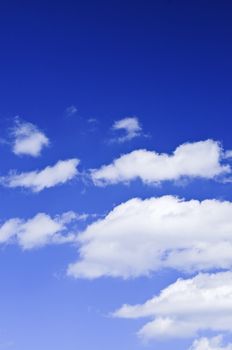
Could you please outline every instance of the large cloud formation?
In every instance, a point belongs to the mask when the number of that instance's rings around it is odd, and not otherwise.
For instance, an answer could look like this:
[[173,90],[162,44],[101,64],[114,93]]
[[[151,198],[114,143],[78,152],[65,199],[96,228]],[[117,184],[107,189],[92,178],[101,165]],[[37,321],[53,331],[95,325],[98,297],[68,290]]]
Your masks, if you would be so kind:
[[223,174],[230,173],[231,170],[229,165],[223,165],[221,162],[224,155],[221,147],[218,142],[211,140],[183,144],[176,148],[173,154],[161,154],[143,149],[134,151],[128,154],[123,155],[108,165],[103,166],[98,169],[91,170],[91,175],[93,182],[97,185],[106,185],[119,183],[121,182],[126,183],[135,179],[138,178],[146,184],[158,183],[162,181],[173,180],[178,180],[184,177],[191,178],[198,178],[212,179]]
[[80,248],[80,257],[78,261],[70,265],[67,273],[77,278],[97,278],[103,276],[107,276],[127,278],[148,275],[155,271],[165,268],[172,268],[182,271],[191,272],[195,271],[208,270],[215,268],[228,269],[232,268],[232,203],[227,201],[221,201],[213,199],[201,201],[195,200],[185,201],[173,196],[165,196],[157,198],[152,198],[144,200],[137,198],[132,199],[115,207],[107,216],[90,224],[78,237]]
[[[115,317],[129,318],[133,319],[142,318],[150,318],[151,320],[140,329],[138,335],[143,338],[147,339],[156,338],[182,338],[195,337],[198,333],[203,331],[224,332],[232,332],[232,272],[223,272],[215,274],[200,274],[191,279],[180,279],[166,288],[158,295],[140,305],[125,305],[114,313]],[[205,341],[201,341],[194,344],[192,349],[214,349],[211,341],[211,347],[203,347]]]

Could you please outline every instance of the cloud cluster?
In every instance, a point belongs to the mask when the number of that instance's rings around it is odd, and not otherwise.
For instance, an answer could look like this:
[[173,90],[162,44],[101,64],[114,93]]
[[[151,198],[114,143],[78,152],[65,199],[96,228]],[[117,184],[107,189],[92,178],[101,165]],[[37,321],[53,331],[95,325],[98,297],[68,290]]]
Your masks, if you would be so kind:
[[62,184],[70,180],[75,177],[78,173],[77,167],[79,163],[79,160],[74,158],[75,159],[70,159],[57,162],[54,166],[48,166],[42,170],[39,170],[17,174],[18,173],[12,173],[5,177],[1,178],[1,182],[3,185],[11,188],[20,187],[31,189],[34,192],[39,192],[46,188],[50,188],[59,184]]
[[93,182],[97,185],[103,185],[116,184],[121,182],[126,183],[138,178],[146,184],[151,184],[169,180],[178,180],[184,177],[191,178],[198,178],[212,179],[220,175],[226,174],[231,172],[230,166],[222,164],[223,152],[220,144],[213,140],[203,141],[183,144],[177,147],[173,154],[161,154],[146,150],[136,150],[128,154],[123,155],[108,165],[103,166],[98,169],[92,169],[91,174]]
[[[167,268],[175,269],[187,273],[211,271],[215,269],[224,270],[232,270],[232,202],[213,199],[200,201],[196,200],[183,200],[173,196],[165,196],[158,198],[141,199],[134,198],[117,206],[106,216],[91,223],[78,235],[75,229],[75,223],[86,216],[79,216],[72,211],[53,217],[41,212],[29,219],[12,218],[0,225],[0,244],[16,243],[26,250],[44,246],[48,244],[75,243],[79,250],[79,259],[68,267],[67,274],[76,278],[85,278],[92,279],[104,276],[130,278],[149,275],[156,271]],[[180,279],[166,288],[158,295],[140,305],[124,305],[118,310],[112,316],[129,319],[148,318],[148,322],[139,330],[138,335],[144,339],[199,337],[203,331],[222,332],[232,332],[232,272],[202,273],[188,279]],[[109,164],[89,171],[94,184],[98,186],[129,182],[138,179],[147,184],[157,184],[163,181],[176,181],[185,178],[194,178],[215,179],[219,177],[226,182],[230,182],[231,168],[227,161],[232,158],[232,150],[224,152],[219,142],[210,140],[182,144],[176,148],[172,154],[162,153],[140,149],[121,156]],[[48,166],[41,170],[20,173],[12,172],[0,179],[1,184],[9,188],[21,187],[37,192],[66,182],[74,178],[78,173],[79,158],[58,161],[55,165]],[[43,148],[49,145],[48,137],[34,125],[16,118],[12,134],[12,150],[17,155],[39,156]],[[125,142],[143,134],[138,118],[129,117],[114,122],[112,129],[119,135],[114,141]],[[222,335],[211,338],[203,337],[195,340],[189,350],[232,350],[232,344],[224,345]],[[77,110],[74,105],[66,109],[66,116],[77,115]]]
[[114,122],[112,129],[116,131],[123,131],[124,133],[124,135],[117,138],[115,140],[119,142],[123,142],[128,141],[132,139],[141,135],[142,133],[142,129],[139,123],[138,118],[134,117],[128,117]]
[[148,275],[155,271],[166,268],[171,268],[187,272],[209,270],[215,268],[228,269],[232,268],[232,202],[215,200],[215,199],[201,201],[195,200],[186,201],[172,196],[157,197],[144,200],[137,198],[132,199],[115,207],[107,216],[89,225],[79,236],[80,252],[80,258],[77,262],[70,265],[68,269],[68,274],[78,278],[95,278],[106,276],[128,278]]
[[48,215],[44,213],[39,213],[32,218],[27,220],[16,218],[10,219],[1,225],[0,226],[0,243],[3,244],[3,243],[7,244],[13,242],[17,243],[24,249],[30,249],[44,246],[51,243],[55,244],[71,242],[75,240],[75,236],[72,232],[71,228],[69,224],[75,220],[76,221],[83,218],[82,217],[73,212],[67,212],[53,218]]
[[222,336],[215,336],[217,337],[207,338],[205,337],[195,340],[189,350],[232,350],[232,343],[230,343],[226,345],[223,344],[223,340]]
[[[232,272],[222,272],[214,274],[200,274],[190,279],[180,279],[166,288],[158,295],[140,305],[124,305],[113,314],[115,317],[137,319],[138,318],[147,318],[151,319],[139,330],[138,335],[143,338],[147,339],[156,338],[182,338],[195,337],[202,331],[225,332],[232,332]],[[201,339],[193,345],[192,349],[208,349],[202,346],[206,341]],[[209,349],[214,348],[215,344],[220,346],[220,342],[214,340],[208,343],[212,345]]]
[[49,145],[49,140],[45,134],[41,131],[33,124],[28,122],[24,122],[17,118],[16,117],[14,129],[12,129],[12,139],[13,137],[12,148],[13,152],[17,155],[29,155],[34,157],[38,157],[40,155],[43,148]]

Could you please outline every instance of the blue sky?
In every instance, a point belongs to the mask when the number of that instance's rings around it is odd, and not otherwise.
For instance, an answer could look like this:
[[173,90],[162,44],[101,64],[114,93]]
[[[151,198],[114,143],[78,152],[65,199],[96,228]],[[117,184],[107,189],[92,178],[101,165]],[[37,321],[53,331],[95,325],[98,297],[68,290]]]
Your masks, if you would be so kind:
[[[0,5],[0,41],[1,45],[0,86],[0,147],[1,159],[0,182],[0,349],[25,350],[57,349],[136,350],[146,349],[169,350],[232,350],[232,344],[232,274],[232,242],[231,117],[232,113],[231,68],[232,5],[227,1],[83,1],[2,1]],[[195,314],[190,305],[196,305]],[[182,277],[182,284],[176,281]]]

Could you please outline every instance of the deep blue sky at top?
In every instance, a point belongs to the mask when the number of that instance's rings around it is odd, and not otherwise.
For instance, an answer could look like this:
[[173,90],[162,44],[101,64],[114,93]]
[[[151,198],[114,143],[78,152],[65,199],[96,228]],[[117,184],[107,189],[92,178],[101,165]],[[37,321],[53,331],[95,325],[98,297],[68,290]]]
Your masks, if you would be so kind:
[[[2,1],[0,7],[1,63],[0,67],[1,125],[3,130],[7,121],[9,125],[12,117],[17,115],[38,125],[47,133],[52,142],[52,150],[39,160],[21,161],[10,157],[7,151],[2,171],[7,171],[9,167],[25,170],[41,167],[60,159],[78,156],[82,161],[83,168],[95,167],[110,161],[121,153],[140,147],[170,152],[182,142],[202,140],[210,137],[222,141],[225,148],[231,148],[230,122],[232,111],[232,95],[231,90],[232,72],[231,65],[232,47],[231,42],[232,32],[231,17],[232,5],[227,1],[163,1]],[[104,141],[107,137],[113,121],[129,115],[135,115],[139,117],[146,132],[152,137],[127,144],[108,147]],[[96,133],[86,133],[87,127],[85,121],[90,117],[100,120]],[[64,119],[64,110],[71,105],[77,106],[79,118]]]
[[[221,141],[226,149],[231,148],[231,136],[232,94],[231,90],[232,72],[231,62],[232,54],[232,28],[231,17],[232,5],[227,1],[165,1],[2,1],[0,7],[1,63],[0,68],[1,128],[5,129],[7,122],[9,127],[13,116],[18,115],[42,128],[48,135],[52,142],[52,147],[39,159],[25,159],[23,163],[21,159],[11,158],[6,147],[2,171],[7,172],[9,167],[21,170],[28,170],[44,166],[60,159],[79,157],[82,161],[81,166],[86,169],[96,167],[129,150],[142,147],[163,152],[171,152],[182,142],[202,140],[210,138]],[[139,117],[146,132],[152,137],[134,141],[128,144],[107,146],[105,141],[114,120],[130,115],[135,115]],[[74,104],[78,109],[78,118],[65,118],[65,108]],[[96,118],[99,122],[96,132],[87,132],[88,128],[85,121],[90,118]],[[66,188],[59,188],[58,199],[62,191],[69,194]],[[50,202],[44,199],[49,193],[42,194],[43,204]],[[103,210],[108,210],[109,204]]]
[[82,117],[95,117],[110,125],[112,119],[134,114],[139,116],[149,131],[153,133],[155,145],[159,145],[164,138],[170,142],[170,147],[187,139],[195,139],[213,137],[224,140],[226,147],[231,137],[225,133],[225,127],[230,120],[232,104],[230,87],[231,83],[231,36],[232,32],[231,17],[232,6],[229,1],[164,1],[1,1],[0,9],[1,59],[1,116],[19,114],[41,124],[47,128],[61,123],[59,116],[68,105],[76,104]]
[[[76,157],[81,158],[81,169],[87,169],[107,163],[120,154],[138,148],[145,148],[162,152],[171,152],[183,142],[202,140],[209,138],[221,141],[225,149],[232,149],[231,133],[232,99],[231,83],[232,79],[232,3],[228,1],[174,1],[169,0],[151,1],[87,1],[8,1],[0,1],[0,137],[4,137],[12,123],[13,117],[17,115],[41,128],[51,140],[51,147],[43,151],[43,156],[37,159],[16,157],[10,151],[8,145],[1,144],[1,176],[11,169],[26,171],[44,167],[61,159]],[[143,348],[134,334],[139,327],[139,321],[134,323],[108,319],[102,316],[127,302],[142,302],[175,279],[176,275],[157,275],[155,280],[143,279],[128,282],[116,280],[76,281],[54,277],[55,273],[61,274],[69,262],[77,259],[77,252],[68,247],[49,247],[35,252],[23,253],[17,247],[6,247],[0,253],[0,280],[5,282],[1,288],[0,307],[1,311],[0,326],[3,342],[14,341],[16,350],[46,349],[85,350],[138,350]],[[78,182],[45,191],[37,195],[25,193],[21,190],[0,189],[0,214],[2,220],[15,216],[30,217],[41,211],[53,215],[69,210],[102,214],[111,210],[112,206],[135,196],[145,197],[172,193],[189,198],[206,198],[210,197],[232,199],[230,193],[231,186],[201,181],[186,187],[177,187],[172,184],[166,184],[160,188],[149,188],[137,182],[128,187],[120,185],[103,189],[84,185]],[[137,116],[141,122],[144,130],[151,137],[139,138],[127,144],[107,144],[113,122],[127,116]],[[74,104],[78,110],[77,116],[67,117],[64,110]],[[86,121],[90,118],[97,119],[96,129],[91,132],[91,125]],[[170,344],[161,344],[158,350],[170,350]]]

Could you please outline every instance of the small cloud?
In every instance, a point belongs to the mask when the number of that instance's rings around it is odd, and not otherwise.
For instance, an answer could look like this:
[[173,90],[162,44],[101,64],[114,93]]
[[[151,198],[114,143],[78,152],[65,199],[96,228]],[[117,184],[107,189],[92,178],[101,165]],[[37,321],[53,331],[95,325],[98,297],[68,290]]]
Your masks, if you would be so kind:
[[54,166],[48,166],[42,170],[38,170],[34,171],[21,173],[19,174],[12,172],[7,176],[0,179],[1,184],[7,187],[13,188],[17,187],[21,187],[30,189],[34,192],[40,192],[46,188],[50,188],[60,184],[66,183],[68,181],[74,178],[78,173],[77,167],[79,163],[79,159],[75,159],[62,160],[58,161]]
[[47,214],[43,213],[38,213],[33,217],[27,220],[16,218],[10,219],[4,223],[0,226],[0,230],[1,238],[0,243],[17,243],[24,249],[30,249],[44,246],[48,244],[59,244],[73,242],[75,239],[75,235],[70,232],[71,228],[70,224],[78,220],[77,214],[73,212],[68,212],[57,216],[53,218]]
[[12,143],[12,149],[14,154],[19,155],[29,155],[34,157],[38,157],[40,155],[43,148],[49,145],[49,140],[43,132],[39,130],[37,126],[31,123],[22,121],[17,116],[15,119],[15,124],[11,131]]
[[90,124],[97,124],[98,122],[99,121],[95,118],[90,118],[86,121]]
[[223,340],[223,336],[221,335],[210,338],[204,337],[195,340],[189,350],[232,350],[232,343],[228,343],[227,345],[224,345]]
[[[61,244],[76,243],[78,233],[81,227],[85,225],[89,218],[91,219],[92,215],[83,213],[81,214],[71,211],[51,217],[49,214],[42,212],[37,213],[35,216],[28,219],[18,218],[12,218],[0,224],[0,244],[18,244],[22,249],[27,250],[42,247],[51,244]],[[1,342],[0,347],[1,349]]]
[[89,118],[88,120],[87,118],[88,127],[88,131],[93,132],[95,132],[97,130],[99,122],[96,118]]
[[232,150],[227,150],[224,154],[224,158],[227,159],[232,159]]
[[77,106],[72,105],[68,107],[67,107],[65,111],[66,118],[67,117],[71,117],[77,114],[78,110],[76,107]]
[[123,142],[131,140],[134,138],[142,135],[142,128],[139,123],[138,118],[134,117],[128,117],[114,122],[112,129],[115,131],[123,131],[124,135],[116,138],[112,140],[119,142]]

